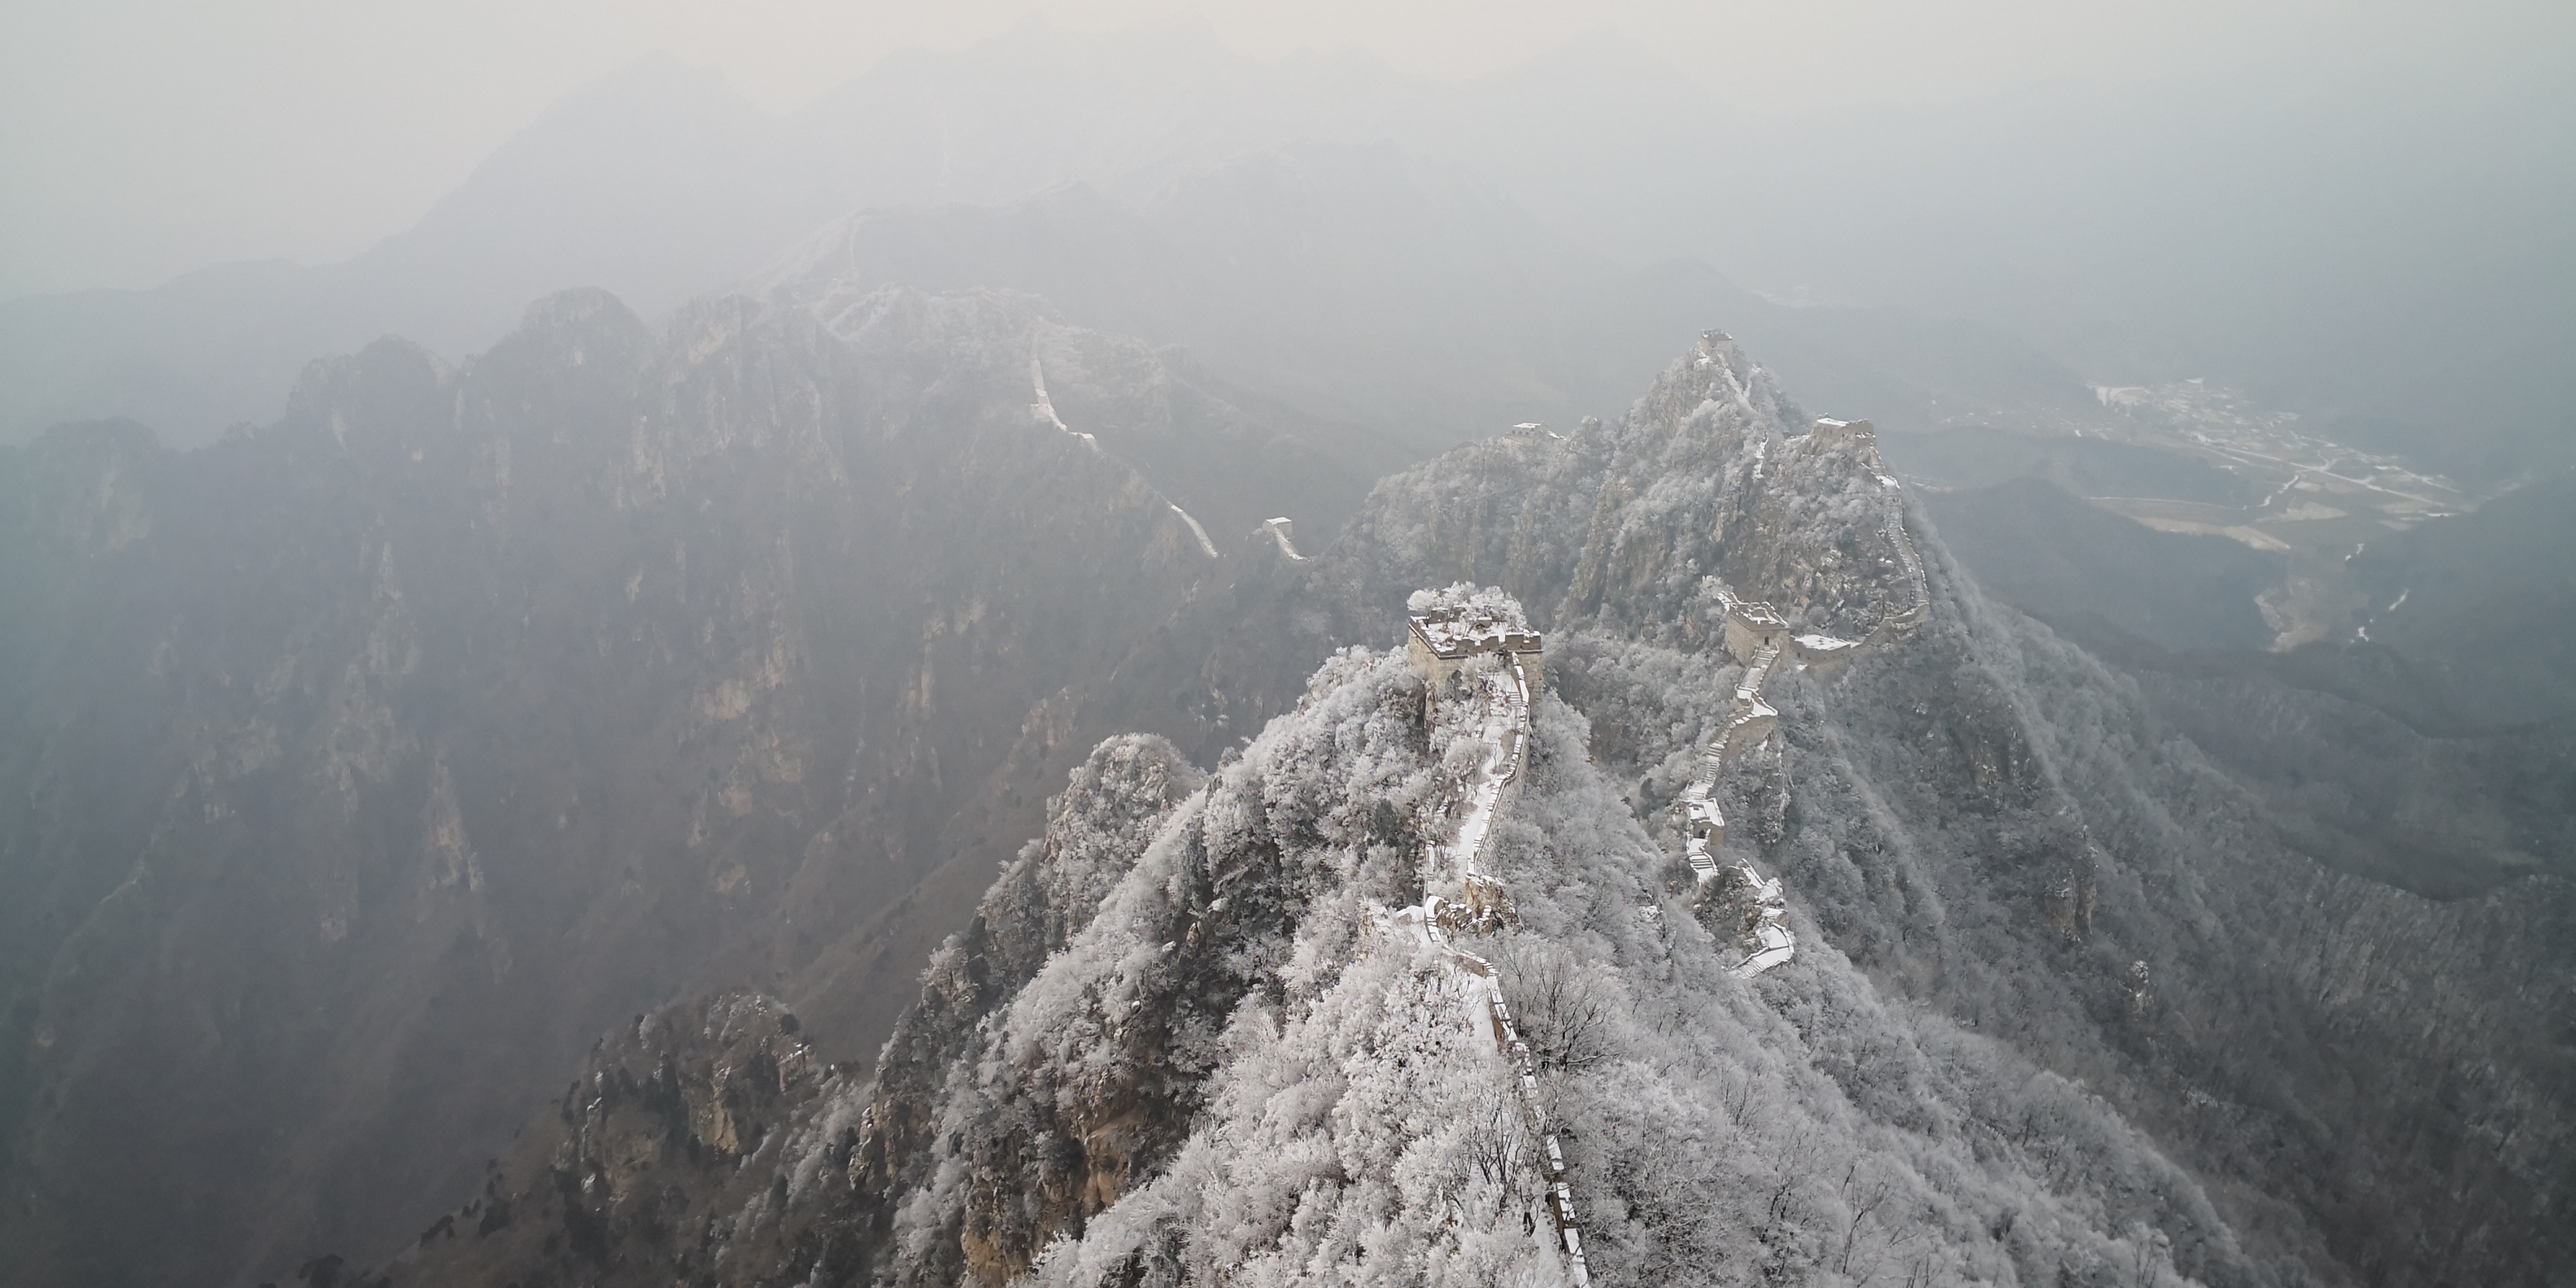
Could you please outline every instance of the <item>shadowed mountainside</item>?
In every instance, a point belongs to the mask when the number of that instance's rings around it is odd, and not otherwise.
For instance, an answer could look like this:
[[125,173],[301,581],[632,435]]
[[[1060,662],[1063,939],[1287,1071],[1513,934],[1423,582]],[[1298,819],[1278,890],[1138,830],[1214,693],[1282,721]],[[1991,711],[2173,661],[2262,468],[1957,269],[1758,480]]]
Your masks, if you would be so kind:
[[[1023,298],[886,291],[852,303],[828,330],[804,310],[730,298],[689,307],[661,334],[596,291],[543,300],[505,343],[455,369],[397,340],[315,364],[279,421],[189,453],[167,451],[131,422],[67,426],[0,456],[0,947],[10,1038],[0,1066],[12,1202],[0,1217],[0,1258],[51,1282],[250,1282],[312,1246],[379,1247],[476,1169],[603,1024],[706,984],[820,990],[806,1008],[835,1035],[834,1059],[876,1047],[930,947],[1038,820],[1042,792],[991,776],[1067,683],[1103,673],[1215,566],[1174,500],[1206,491],[1230,541],[1274,503],[1327,512],[1357,495],[1308,449],[1195,387],[1138,344],[1061,327]],[[1031,355],[1050,360],[1053,396],[1090,439],[1033,419]],[[1035,752],[1059,776],[1090,741]]]

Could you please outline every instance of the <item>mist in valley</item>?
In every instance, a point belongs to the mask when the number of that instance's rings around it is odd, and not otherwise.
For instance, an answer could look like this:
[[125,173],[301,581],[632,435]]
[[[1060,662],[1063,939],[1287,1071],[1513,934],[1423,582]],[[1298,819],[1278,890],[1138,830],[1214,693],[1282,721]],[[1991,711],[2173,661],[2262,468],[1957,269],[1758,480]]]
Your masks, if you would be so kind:
[[2571,1285],[2576,1253],[2576,237],[2576,19],[2548,4],[1815,5],[603,5],[193,8],[139,1],[0,15],[0,1279],[31,1284],[1604,1284]]

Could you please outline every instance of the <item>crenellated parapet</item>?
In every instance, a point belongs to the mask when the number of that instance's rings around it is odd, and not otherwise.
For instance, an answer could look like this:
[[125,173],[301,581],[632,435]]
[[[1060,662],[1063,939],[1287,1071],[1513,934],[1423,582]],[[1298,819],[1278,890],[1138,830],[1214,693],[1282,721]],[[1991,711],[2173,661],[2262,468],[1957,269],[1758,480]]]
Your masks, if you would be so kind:
[[1778,711],[1763,699],[1763,688],[1770,672],[1781,656],[1780,646],[1768,645],[1756,652],[1740,680],[1711,759],[1720,764],[1767,740],[1778,725]]
[[1928,582],[1920,558],[1904,522],[1902,488],[1880,456],[1874,426],[1871,421],[1817,418],[1799,444],[1810,455],[1845,454],[1870,475],[1883,497],[1883,510],[1878,533],[1895,561],[1897,575],[1902,579],[1891,604],[1865,643],[1879,643],[1908,635],[1927,618],[1929,610]]
[[1889,500],[1883,529],[1890,545],[1895,551],[1906,580],[1907,599],[1887,614],[1873,631],[1867,643],[1886,643],[1909,636],[1929,618],[1931,603],[1926,572],[1904,522],[1902,497],[1891,478],[1888,482]]
[[[1799,667],[1831,667],[1911,633],[1929,614],[1928,583],[1904,522],[1901,488],[1879,458],[1874,426],[1868,421],[1818,418],[1806,435],[1784,444],[1784,465],[1835,457],[1863,471],[1883,499],[1875,534],[1884,541],[1900,581],[1876,627],[1864,641],[1795,629],[1772,602],[1743,598],[1712,576],[1704,581],[1719,606],[1721,646],[1743,669],[1723,719],[1701,749],[1697,774],[1674,802],[1686,862],[1704,900],[1723,887],[1730,902],[1747,910],[1735,933],[1743,959],[1731,969],[1746,979],[1793,959],[1796,939],[1785,923],[1786,903],[1780,880],[1762,876],[1746,859],[1725,865],[1718,857],[1726,842],[1726,824],[1719,801],[1719,784],[1728,767],[1773,736],[1780,714],[1763,696],[1770,675],[1784,659]],[[1699,361],[1716,365],[1733,361],[1733,344],[1719,331],[1703,334]],[[1752,481],[1760,487],[1768,445],[1756,443],[1752,455]]]

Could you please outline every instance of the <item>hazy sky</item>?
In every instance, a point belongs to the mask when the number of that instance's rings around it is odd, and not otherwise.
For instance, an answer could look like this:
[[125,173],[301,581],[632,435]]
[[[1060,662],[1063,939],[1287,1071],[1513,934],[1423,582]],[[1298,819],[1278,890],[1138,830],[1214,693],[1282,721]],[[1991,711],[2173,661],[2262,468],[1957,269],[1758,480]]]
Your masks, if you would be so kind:
[[210,263],[247,258],[340,259],[409,224],[489,152],[566,91],[656,48],[720,69],[751,100],[778,111],[798,106],[906,45],[959,49],[1036,11],[1062,26],[1091,30],[1195,9],[1233,46],[1264,56],[1304,47],[1360,46],[1406,72],[1451,79],[1496,70],[1591,30],[1612,29],[1641,40],[1730,99],[1772,113],[1875,101],[1970,97],[2047,80],[2130,80],[2218,71],[2260,76],[2381,66],[2473,79],[2486,59],[2570,49],[2576,9],[2568,0],[2357,0],[1956,0],[1711,0],[1544,3],[1539,0],[1217,0],[1192,6],[1152,0],[1081,0],[1032,6],[1023,0],[743,0],[725,5],[601,0],[229,0],[0,0],[0,293],[143,285]]

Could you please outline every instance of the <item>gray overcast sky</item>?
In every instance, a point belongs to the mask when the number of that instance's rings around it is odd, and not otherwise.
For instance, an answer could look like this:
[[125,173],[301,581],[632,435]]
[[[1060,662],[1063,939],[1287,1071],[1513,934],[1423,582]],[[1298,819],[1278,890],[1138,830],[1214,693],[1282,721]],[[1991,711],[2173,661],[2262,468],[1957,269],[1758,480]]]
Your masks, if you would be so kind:
[[1022,0],[747,0],[718,6],[658,0],[451,0],[430,4],[369,0],[0,0],[0,296],[97,286],[144,286],[203,264],[248,258],[338,259],[408,225],[497,145],[567,90],[656,48],[723,69],[738,91],[770,109],[792,109],[906,45],[958,49],[1035,11],[1068,28],[1100,29],[1195,8],[1238,49],[1269,56],[1301,47],[1361,46],[1406,72],[1463,77],[1501,68],[1584,32],[1607,27],[1641,39],[1730,100],[1778,113],[1863,102],[1972,97],[2049,79],[2131,80],[2212,72],[2275,76],[2386,65],[2469,81],[2490,57],[2559,57],[2576,44],[2576,4],[2563,0],[2454,0],[2444,3],[2229,0],[1812,0],[1556,3],[1533,0],[1216,0],[1195,6],[1150,0],[1082,0],[1033,6]]

